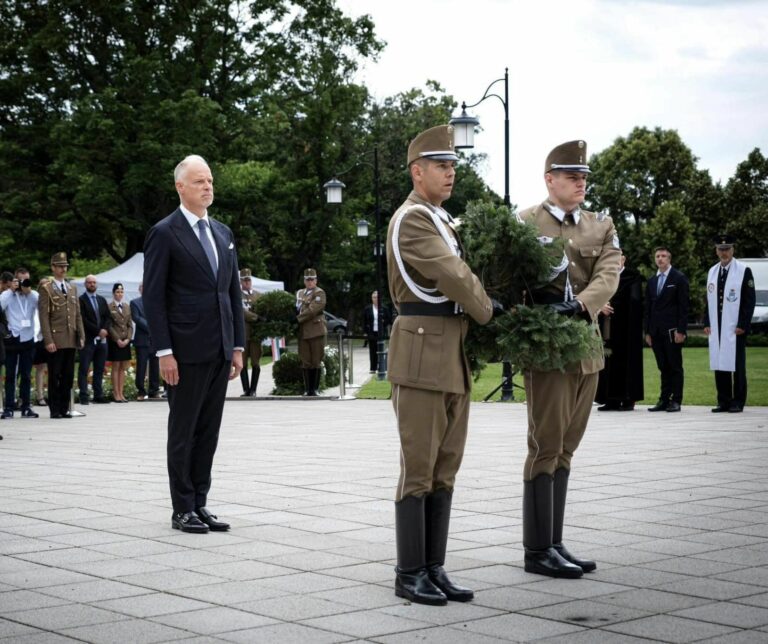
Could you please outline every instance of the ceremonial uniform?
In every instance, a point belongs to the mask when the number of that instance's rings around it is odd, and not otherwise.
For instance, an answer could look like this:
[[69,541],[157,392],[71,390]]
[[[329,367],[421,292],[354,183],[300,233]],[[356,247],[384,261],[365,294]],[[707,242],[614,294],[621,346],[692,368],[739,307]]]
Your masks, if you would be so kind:
[[[461,463],[466,439],[472,375],[462,346],[468,327],[467,314],[483,325],[492,317],[492,305],[480,282],[464,261],[462,248],[449,213],[417,192],[419,170],[413,169],[414,190],[391,218],[387,238],[388,281],[392,301],[399,314],[394,322],[390,336],[388,378],[392,384],[392,402],[396,416],[401,446],[399,480],[395,496],[397,545],[396,594],[419,603],[444,604],[447,600],[467,601],[473,598],[472,591],[454,585],[443,571],[455,477]],[[439,126],[422,133],[411,143],[408,153],[409,166],[418,159],[453,162],[458,158],[453,150],[453,129],[449,126]],[[450,183],[455,172],[451,163],[444,166]]]
[[[252,278],[250,269],[246,268],[240,270],[246,343],[243,355],[243,368],[241,372],[241,380],[243,387],[243,396],[255,396],[260,373],[260,360],[262,356],[262,348],[261,339],[254,339],[252,335],[255,323],[260,319],[253,307],[261,294],[251,289]],[[248,373],[248,366],[249,358],[251,363],[251,377],[249,382]]]
[[301,360],[307,396],[316,396],[319,389],[322,363],[327,337],[327,326],[324,314],[326,303],[326,293],[316,285],[317,275],[315,270],[310,268],[305,271],[304,278],[308,286],[296,292],[297,320],[299,324],[298,339],[299,356]]
[[[47,354],[49,390],[48,401],[51,418],[69,418],[70,392],[72,388],[74,377],[75,349],[82,348],[85,336],[76,286],[62,281],[52,280],[39,290],[38,308],[39,318],[44,345],[55,345],[56,350]],[[62,252],[54,255],[51,261],[52,266],[68,266],[66,254]]]
[[112,362],[121,361],[131,361],[131,353],[130,342],[124,347],[118,346],[117,342],[121,340],[131,340],[133,329],[130,307],[128,303],[112,301],[108,306],[112,320],[112,323],[108,330],[109,334],[108,339],[108,359]]
[[[594,562],[579,560],[568,552],[561,543],[568,480],[572,458],[584,434],[596,391],[599,371],[604,367],[603,355],[597,355],[567,366],[565,371],[526,371],[524,375],[528,418],[528,452],[524,467],[523,532],[526,571],[555,576],[576,577],[595,568]],[[548,245],[561,237],[564,241],[564,255],[555,278],[544,287],[530,294],[530,304],[550,304],[561,313],[584,317],[593,325],[594,333],[599,334],[596,318],[601,308],[610,300],[618,285],[620,254],[618,238],[611,218],[580,209],[578,205],[584,196],[572,198],[575,205],[567,212],[552,201],[554,181],[586,182],[588,172],[586,142],[574,141],[560,145],[550,152],[545,165],[545,175],[551,199],[519,213],[522,220],[535,223],[541,244]]]
[[[754,280],[750,267],[733,258],[733,237],[721,236],[716,241],[718,251],[729,251],[729,257],[724,258],[709,270],[707,282],[707,304],[704,317],[704,327],[708,330],[710,369],[714,371],[718,404],[711,412],[741,412],[746,403],[747,393],[746,362],[746,338],[749,332],[756,301]],[[743,332],[737,334],[737,328]]]

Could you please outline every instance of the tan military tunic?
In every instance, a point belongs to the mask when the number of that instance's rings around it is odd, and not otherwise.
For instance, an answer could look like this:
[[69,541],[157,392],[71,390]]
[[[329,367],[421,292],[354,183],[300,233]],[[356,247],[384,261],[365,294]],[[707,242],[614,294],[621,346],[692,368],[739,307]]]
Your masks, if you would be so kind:
[[[543,472],[552,474],[561,467],[569,469],[572,457],[584,434],[597,387],[598,373],[604,366],[604,357],[600,356],[567,366],[566,373],[558,371],[529,371],[524,374],[529,427],[528,436],[528,455],[524,469],[524,479],[530,481]],[[567,215],[561,221],[547,209],[544,203],[519,213],[522,219],[536,224],[543,242],[562,237],[565,242],[564,250],[568,261],[568,267],[546,287],[541,290],[561,302],[565,297],[566,283],[570,283],[573,296],[584,304],[594,324],[594,332],[600,334],[595,322],[600,309],[610,300],[618,286],[620,255],[618,239],[612,219],[580,209],[577,223],[574,217]]]
[[259,317],[255,311],[254,306],[261,294],[253,290],[249,293],[242,290],[243,307],[244,309],[245,333],[246,342],[245,345],[243,369],[248,369],[248,359],[250,359],[252,365],[258,367],[262,354],[262,347],[261,340],[254,340],[252,337],[253,325],[258,321]]
[[66,295],[60,291],[55,281],[51,281],[39,290],[38,309],[44,345],[55,344],[57,349],[82,348],[85,337],[76,285],[68,284]]
[[[393,384],[392,403],[397,417],[401,446],[401,470],[396,496],[399,502],[404,496],[426,494],[441,488],[452,489],[462,459],[467,430],[471,376],[463,345],[469,322],[464,315],[445,316],[399,315],[393,325],[390,341],[388,378]],[[387,259],[389,288],[394,305],[400,311],[402,304],[423,302],[409,288],[398,266],[393,248],[393,236],[400,213],[414,206],[422,207],[410,211],[401,219],[397,241],[405,270],[410,278],[422,287],[436,289],[433,295],[443,295],[462,306],[465,312],[481,324],[488,323],[492,314],[491,303],[480,282],[462,258],[453,254],[425,209],[430,205],[414,191],[391,218],[387,238]],[[458,242],[458,234],[446,224],[451,236]]]
[[129,302],[122,301],[122,309],[120,309],[115,301],[111,301],[108,306],[112,320],[112,324],[109,330],[109,336],[112,341],[116,343],[120,340],[131,340],[133,329]]
[[299,354],[303,368],[321,368],[327,334],[327,325],[325,320],[324,311],[326,304],[326,293],[317,286],[312,289],[301,289],[296,292],[296,299],[298,312],[297,317],[299,324],[298,342]]

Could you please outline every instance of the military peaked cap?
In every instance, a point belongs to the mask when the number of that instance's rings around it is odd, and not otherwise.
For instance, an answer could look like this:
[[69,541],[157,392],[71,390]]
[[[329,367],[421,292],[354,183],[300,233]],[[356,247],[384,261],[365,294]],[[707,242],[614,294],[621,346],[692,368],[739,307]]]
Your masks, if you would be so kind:
[[56,252],[51,258],[51,265],[69,266],[66,253],[64,252]]
[[722,234],[714,237],[713,241],[717,248],[729,248],[733,246],[736,242],[735,237],[728,235]]
[[440,125],[424,131],[417,135],[411,142],[408,148],[407,163],[409,167],[415,161],[419,159],[424,158],[435,160],[441,160],[458,161],[459,159],[454,148],[454,128],[450,125]]
[[317,278],[317,274],[315,269],[313,268],[306,268],[304,272],[304,279],[308,279],[310,278],[315,279]]
[[241,280],[250,279],[252,278],[251,270],[248,268],[243,268],[242,270],[241,268],[239,275]]
[[546,159],[545,166],[545,173],[558,170],[574,172],[590,173],[590,169],[587,163],[587,145],[585,141],[581,140],[576,140],[561,144],[551,150]]

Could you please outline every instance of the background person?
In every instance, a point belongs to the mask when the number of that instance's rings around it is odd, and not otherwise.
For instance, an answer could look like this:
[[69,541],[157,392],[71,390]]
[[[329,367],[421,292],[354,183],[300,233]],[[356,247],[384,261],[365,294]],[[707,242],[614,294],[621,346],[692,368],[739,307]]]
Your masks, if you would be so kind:
[[[136,352],[136,369],[135,382],[137,390],[137,400],[142,401],[148,398],[156,399],[160,397],[160,387],[159,362],[153,347],[143,300],[143,282],[139,282],[139,288],[140,296],[131,300],[130,305],[131,318],[135,326],[133,342]],[[145,386],[148,370],[149,394]]]
[[375,373],[378,369],[378,342],[380,337],[386,337],[387,328],[391,323],[391,317],[387,307],[382,307],[381,312],[382,320],[379,321],[378,291],[373,291],[371,295],[371,303],[365,306],[363,319],[364,323],[364,332],[367,337],[369,352],[370,373]]
[[[253,327],[260,319],[253,307],[261,294],[252,289],[252,277],[250,269],[245,268],[240,270],[240,277],[245,325],[245,350],[243,356],[243,368],[240,375],[243,388],[242,398],[255,396],[260,374],[260,361],[262,354],[261,340],[256,340],[252,337]],[[248,366],[249,360],[251,365],[251,377],[249,382],[248,373]]]
[[[48,406],[45,396],[47,373],[47,352],[45,348],[38,312],[38,316],[36,316],[35,339],[35,353],[33,359],[33,364],[35,371],[35,394],[37,406]],[[39,294],[43,286],[50,281],[48,277],[44,277],[39,280],[37,290],[39,303]]]
[[304,273],[304,281],[305,287],[296,291],[297,320],[299,324],[298,339],[298,350],[302,365],[305,387],[305,396],[317,396],[320,384],[322,362],[327,341],[327,326],[324,314],[326,303],[326,295],[323,289],[317,286],[317,274],[314,268],[307,268]]
[[717,394],[717,406],[710,411],[714,413],[726,412],[739,413],[743,411],[747,397],[746,356],[746,339],[749,332],[756,301],[754,279],[750,268],[734,258],[734,237],[720,234],[715,240],[717,254],[720,261],[709,270],[707,282],[707,305],[704,318],[704,331],[709,341],[710,369],[714,371]]
[[109,329],[108,346],[108,358],[111,363],[111,376],[113,391],[113,400],[118,403],[127,403],[124,392],[125,373],[131,359],[131,352],[130,343],[133,329],[129,305],[123,301],[124,295],[124,286],[120,283],[115,283],[112,289],[113,301],[109,303],[109,310],[112,321]]
[[89,404],[88,383],[88,373],[92,363],[93,367],[92,384],[95,403],[108,403],[103,391],[103,378],[107,356],[107,340],[112,323],[112,319],[107,301],[97,293],[97,279],[93,274],[85,277],[85,291],[79,298],[85,336],[84,346],[79,353],[78,383],[79,391],[79,404],[84,405]]

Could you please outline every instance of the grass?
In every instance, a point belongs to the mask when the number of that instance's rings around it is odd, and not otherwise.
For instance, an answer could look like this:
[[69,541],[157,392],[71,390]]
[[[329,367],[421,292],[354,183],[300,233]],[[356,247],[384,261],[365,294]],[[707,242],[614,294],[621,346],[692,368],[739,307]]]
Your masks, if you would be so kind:
[[[707,348],[683,348],[685,379],[683,404],[713,406],[717,403],[713,372],[709,371],[709,356]],[[768,347],[747,347],[747,368],[748,392],[747,406],[768,406]],[[646,348],[643,352],[644,358],[644,385],[646,398],[639,403],[653,405],[658,398],[660,387],[659,374],[652,351]],[[501,382],[501,364],[490,364],[482,373],[480,379],[473,384],[472,401],[480,401]],[[378,381],[373,379],[358,391],[357,397],[369,399],[389,399],[391,389],[389,381]],[[525,398],[525,391],[514,387],[514,402],[522,402]],[[523,379],[521,374],[514,374],[513,383],[522,386]],[[501,393],[497,392],[491,400],[498,401]]]

